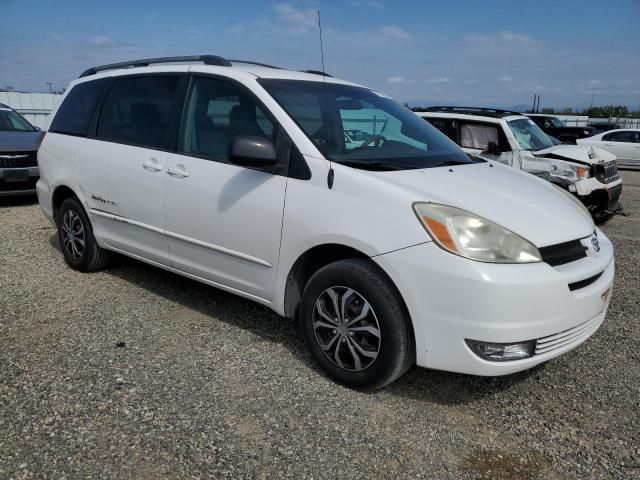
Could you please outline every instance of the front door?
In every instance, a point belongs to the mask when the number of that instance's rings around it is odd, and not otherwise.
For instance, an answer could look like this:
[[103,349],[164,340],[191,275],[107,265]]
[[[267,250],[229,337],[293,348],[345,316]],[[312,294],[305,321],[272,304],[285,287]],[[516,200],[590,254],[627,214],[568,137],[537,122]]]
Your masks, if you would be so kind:
[[247,135],[265,137],[274,141],[277,134],[276,124],[263,110],[250,92],[237,84],[215,78],[193,76],[187,97],[179,144],[179,153],[167,155],[167,171],[164,175],[164,206],[166,234],[173,267],[226,287],[267,300],[272,299],[278,262],[287,177],[232,165],[228,161],[229,142],[236,136]]

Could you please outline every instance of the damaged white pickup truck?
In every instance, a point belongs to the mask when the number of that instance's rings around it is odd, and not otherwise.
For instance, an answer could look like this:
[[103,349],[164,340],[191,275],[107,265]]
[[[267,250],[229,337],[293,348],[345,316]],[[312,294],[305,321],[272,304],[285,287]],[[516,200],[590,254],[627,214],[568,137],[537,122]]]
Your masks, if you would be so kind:
[[622,189],[622,181],[618,175],[616,157],[605,150],[590,146],[557,144],[527,117],[517,112],[483,108],[461,107],[430,107],[412,109],[419,115],[441,131],[468,153],[490,160],[497,161],[539,176],[565,189],[579,198],[591,213],[596,221],[604,221],[612,215],[623,210],[619,199]]

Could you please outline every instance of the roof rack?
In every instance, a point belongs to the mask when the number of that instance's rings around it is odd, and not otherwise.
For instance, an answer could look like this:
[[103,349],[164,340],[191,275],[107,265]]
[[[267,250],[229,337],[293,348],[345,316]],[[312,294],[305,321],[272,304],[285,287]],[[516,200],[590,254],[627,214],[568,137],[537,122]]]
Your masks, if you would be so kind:
[[197,56],[183,56],[163,57],[143,59],[110,64],[89,68],[82,73],[79,78],[81,78],[92,75],[102,71],[115,69],[141,67],[153,64],[166,63],[191,62],[200,61],[207,65],[223,66],[227,67],[231,66],[231,62],[223,57],[212,55],[201,55]]
[[271,65],[263,63],[253,61],[236,59],[229,59],[230,62],[247,64],[250,65],[260,66],[269,68],[278,69],[283,69],[280,67]]
[[328,77],[333,78],[332,75],[329,74],[325,72],[317,70],[302,70],[303,73],[306,73],[319,75]]
[[440,112],[457,113],[473,115],[486,116],[500,118],[511,115],[523,115],[519,112],[499,109],[476,107],[465,107],[443,106],[434,106],[430,107],[415,107],[411,109],[415,112]]

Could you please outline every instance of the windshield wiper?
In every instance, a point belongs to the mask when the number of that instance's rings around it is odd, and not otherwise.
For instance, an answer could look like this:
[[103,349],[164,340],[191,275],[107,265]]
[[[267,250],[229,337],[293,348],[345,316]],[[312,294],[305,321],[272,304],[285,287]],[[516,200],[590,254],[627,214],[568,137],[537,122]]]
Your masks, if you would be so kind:
[[378,160],[364,160],[347,159],[343,160],[335,161],[340,164],[357,168],[386,171],[393,170],[402,170],[413,169],[417,167],[389,162],[386,162]]
[[456,160],[445,160],[440,162],[432,164],[433,165],[428,165],[427,168],[431,168],[447,166],[465,165],[473,163],[480,163],[478,162],[468,162]]

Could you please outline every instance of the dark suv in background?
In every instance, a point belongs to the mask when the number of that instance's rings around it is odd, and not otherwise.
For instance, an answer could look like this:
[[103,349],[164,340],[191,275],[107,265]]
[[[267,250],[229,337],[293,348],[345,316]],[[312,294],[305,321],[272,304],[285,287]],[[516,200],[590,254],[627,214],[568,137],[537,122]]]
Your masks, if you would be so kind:
[[37,149],[41,134],[40,130],[32,125],[23,117],[13,109],[0,103],[0,196],[27,194],[34,194],[36,182],[39,178],[39,173],[37,161]]
[[572,126],[566,126],[564,122],[552,115],[536,114],[524,113],[546,133],[564,143],[576,144],[576,139],[589,137],[598,133],[593,127]]

